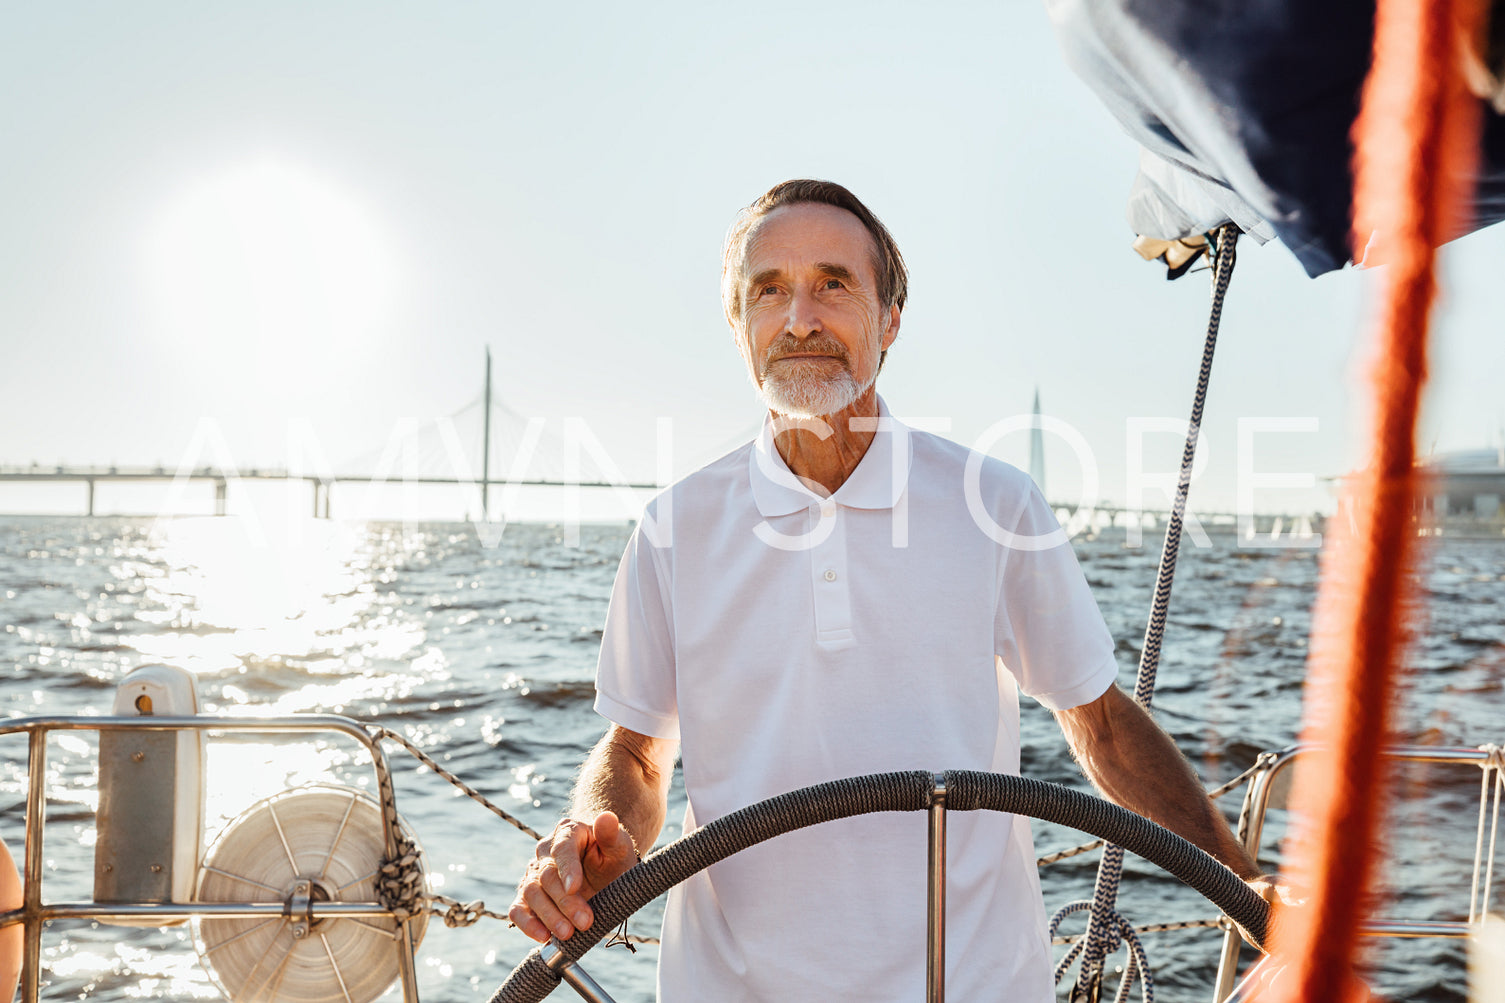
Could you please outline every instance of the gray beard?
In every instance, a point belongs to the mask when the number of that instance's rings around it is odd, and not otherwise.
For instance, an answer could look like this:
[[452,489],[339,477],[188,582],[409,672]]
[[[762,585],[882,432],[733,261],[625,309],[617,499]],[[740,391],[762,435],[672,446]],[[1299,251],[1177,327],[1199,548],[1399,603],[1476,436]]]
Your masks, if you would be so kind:
[[806,372],[770,373],[771,366],[765,370],[758,392],[765,404],[775,413],[801,419],[816,418],[836,414],[852,404],[872,385],[860,386],[849,370],[843,368],[837,373],[828,375]]

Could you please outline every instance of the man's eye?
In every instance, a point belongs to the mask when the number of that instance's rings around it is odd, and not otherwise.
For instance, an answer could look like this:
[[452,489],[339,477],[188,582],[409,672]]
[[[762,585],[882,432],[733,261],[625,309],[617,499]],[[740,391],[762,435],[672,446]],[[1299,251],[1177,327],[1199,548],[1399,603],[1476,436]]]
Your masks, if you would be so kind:
[[762,296],[765,295],[772,295],[777,293],[778,289],[775,285],[767,285],[760,288],[758,295]]
[[826,289],[836,289],[845,288],[843,283],[840,279],[831,278],[826,281],[825,286]]

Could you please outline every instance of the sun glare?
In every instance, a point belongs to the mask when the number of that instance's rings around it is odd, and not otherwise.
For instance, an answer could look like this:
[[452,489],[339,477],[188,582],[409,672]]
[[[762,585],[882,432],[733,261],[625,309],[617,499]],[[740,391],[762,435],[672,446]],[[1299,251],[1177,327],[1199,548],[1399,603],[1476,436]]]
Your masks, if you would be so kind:
[[336,352],[370,336],[389,317],[397,271],[387,239],[367,209],[339,186],[306,169],[270,157],[229,171],[192,187],[171,204],[148,239],[147,260],[152,289],[163,313],[164,329],[180,347],[238,358],[242,351],[254,350],[254,357],[283,364],[305,354]]

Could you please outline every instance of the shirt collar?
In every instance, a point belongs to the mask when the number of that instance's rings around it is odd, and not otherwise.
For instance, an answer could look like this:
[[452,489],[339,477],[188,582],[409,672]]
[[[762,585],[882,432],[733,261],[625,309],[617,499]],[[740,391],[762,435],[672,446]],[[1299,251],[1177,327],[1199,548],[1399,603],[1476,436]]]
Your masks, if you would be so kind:
[[[904,494],[912,459],[909,427],[894,418],[880,395],[877,400],[881,425],[857,467],[830,499],[845,507],[880,510],[893,508]],[[774,444],[771,417],[766,417],[749,459],[751,485],[756,506],[764,519],[785,515],[820,505],[825,499],[809,489],[791,472]]]

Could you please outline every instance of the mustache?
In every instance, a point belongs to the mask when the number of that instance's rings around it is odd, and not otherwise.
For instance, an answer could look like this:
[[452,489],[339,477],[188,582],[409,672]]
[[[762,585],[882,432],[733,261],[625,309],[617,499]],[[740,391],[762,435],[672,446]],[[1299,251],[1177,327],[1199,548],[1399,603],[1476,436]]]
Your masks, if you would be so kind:
[[819,354],[831,356],[845,362],[849,361],[847,352],[842,343],[830,335],[813,334],[801,339],[788,334],[771,343],[765,353],[764,366],[788,356],[799,354]]

